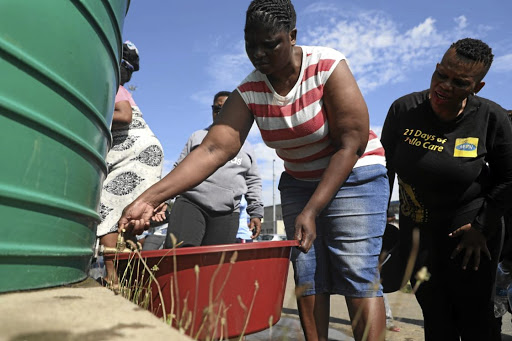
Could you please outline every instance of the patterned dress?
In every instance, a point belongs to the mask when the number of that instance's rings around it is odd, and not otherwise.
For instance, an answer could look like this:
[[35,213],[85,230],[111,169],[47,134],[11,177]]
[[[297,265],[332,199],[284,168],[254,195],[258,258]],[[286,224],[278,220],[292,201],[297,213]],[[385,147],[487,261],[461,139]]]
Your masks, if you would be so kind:
[[116,98],[116,102],[123,100],[129,100],[132,108],[132,121],[128,128],[112,129],[113,142],[112,147],[108,153],[106,159],[108,170],[108,174],[103,184],[99,211],[100,209],[101,222],[96,229],[98,237],[117,231],[117,222],[121,215],[123,209],[154,183],[160,180],[164,157],[162,147],[159,141],[152,132],[143,118],[140,110],[131,97],[130,93],[122,86],[120,86]]

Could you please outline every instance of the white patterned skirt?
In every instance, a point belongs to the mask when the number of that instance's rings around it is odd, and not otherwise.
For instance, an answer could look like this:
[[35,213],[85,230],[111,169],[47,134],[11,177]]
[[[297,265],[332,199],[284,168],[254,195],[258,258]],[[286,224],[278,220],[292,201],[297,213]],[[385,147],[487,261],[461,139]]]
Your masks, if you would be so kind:
[[100,210],[101,222],[97,228],[97,236],[100,237],[109,233],[117,232],[117,223],[124,208],[132,202],[149,187],[160,180],[161,176],[164,157],[162,147],[159,141],[151,132],[141,117],[134,118],[129,129],[129,134],[121,133],[113,132],[113,146],[107,155],[106,160],[109,172],[103,184],[100,203]]

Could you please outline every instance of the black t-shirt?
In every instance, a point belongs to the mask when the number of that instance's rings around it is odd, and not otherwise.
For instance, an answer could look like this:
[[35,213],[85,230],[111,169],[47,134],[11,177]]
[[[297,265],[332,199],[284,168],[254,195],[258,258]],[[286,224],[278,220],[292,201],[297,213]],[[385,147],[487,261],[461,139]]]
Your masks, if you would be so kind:
[[427,90],[407,95],[395,101],[391,106],[384,125],[381,138],[385,151],[390,178],[397,174],[399,179],[401,216],[411,223],[417,225],[443,225],[451,229],[455,229],[467,223],[479,224],[484,230],[490,223],[494,224],[503,210],[505,203],[510,197],[512,182],[512,126],[508,119],[506,111],[494,102],[475,96],[469,96],[464,112],[451,122],[444,122],[438,119],[431,108]]

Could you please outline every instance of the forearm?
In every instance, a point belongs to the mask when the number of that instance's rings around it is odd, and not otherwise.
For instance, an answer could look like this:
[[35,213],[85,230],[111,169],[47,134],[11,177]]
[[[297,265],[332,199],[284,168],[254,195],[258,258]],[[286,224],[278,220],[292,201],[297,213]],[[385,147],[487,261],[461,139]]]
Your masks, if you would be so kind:
[[471,225],[475,229],[480,232],[488,239],[494,235],[496,231],[501,225],[501,218],[503,214],[503,210],[498,207],[492,203],[485,201],[478,215],[474,220]]
[[303,211],[316,217],[328,204],[348,177],[359,157],[357,151],[348,149],[340,149],[332,156],[328,166],[323,175],[315,191],[306,205]]
[[512,131],[507,117],[495,125],[499,128],[493,133],[495,137],[492,146],[488,148],[487,162],[490,168],[490,179],[493,185],[488,191],[482,208],[472,225],[487,236],[492,235],[501,222],[501,217],[507,209],[511,207],[512,200]]
[[257,217],[262,218],[264,213],[264,207],[261,196],[261,189],[257,192],[252,192],[250,196],[246,194],[246,198],[248,203],[247,208],[247,212],[251,218]]
[[256,200],[247,205],[247,212],[251,219],[252,218],[263,218],[264,212],[264,206],[262,201],[260,200]]
[[505,212],[510,206],[512,202],[512,180],[510,174],[507,174],[499,179],[497,184],[490,190],[478,215],[473,222],[473,226],[487,237],[492,236],[501,225],[501,218]]
[[245,195],[247,202],[247,211],[251,218],[257,217],[262,218],[264,209],[262,199],[262,183],[261,178],[258,173],[254,162],[253,167],[247,172],[246,176],[246,180],[247,190]]
[[192,149],[192,135],[188,140],[180,154],[179,158],[176,161],[173,166],[173,169],[177,167],[177,165],[181,163],[190,152]]
[[112,128],[118,129],[123,128],[127,128],[130,126],[131,120],[130,121],[122,119],[117,118],[116,120],[115,115],[114,113],[114,118],[112,122]]
[[132,121],[132,109],[130,103],[126,101],[115,102],[113,117],[112,122],[112,128],[119,128],[128,127]]

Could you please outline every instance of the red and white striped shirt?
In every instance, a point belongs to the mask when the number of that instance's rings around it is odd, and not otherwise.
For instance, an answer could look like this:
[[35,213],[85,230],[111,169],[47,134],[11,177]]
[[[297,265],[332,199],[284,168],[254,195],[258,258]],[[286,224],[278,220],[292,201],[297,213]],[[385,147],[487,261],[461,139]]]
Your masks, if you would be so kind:
[[[323,89],[329,77],[341,60],[345,59],[344,55],[334,49],[323,47],[302,46],[302,65],[298,81],[286,96],[282,96],[276,93],[265,75],[256,70],[247,76],[237,89],[254,117],[266,145],[275,149],[278,155],[284,162],[285,170],[295,178],[305,180],[316,180],[320,179],[335,151],[329,135],[329,127],[323,101]],[[384,150],[376,134],[370,131],[368,144],[364,154],[357,162],[354,167],[376,164],[385,165]]]

